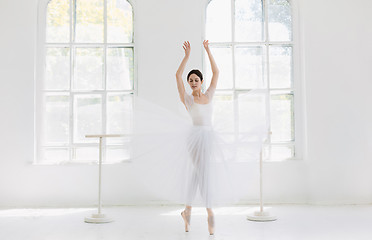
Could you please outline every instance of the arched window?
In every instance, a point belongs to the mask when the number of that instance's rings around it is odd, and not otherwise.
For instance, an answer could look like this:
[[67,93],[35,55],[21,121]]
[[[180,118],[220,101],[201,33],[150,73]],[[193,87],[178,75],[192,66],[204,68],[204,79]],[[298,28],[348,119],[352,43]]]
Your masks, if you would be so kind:
[[[132,98],[136,91],[134,63],[133,14],[132,5],[126,0],[52,0],[39,2],[39,14],[38,51],[35,100],[36,108],[36,163],[47,164],[53,164],[69,162],[92,162],[98,159],[97,139],[87,139],[84,135],[93,134],[126,133],[130,131],[131,121]],[[129,158],[129,151],[125,150],[123,139],[107,139],[104,143],[104,158],[114,162]]]
[[[296,158],[295,125],[295,99],[296,93],[295,65],[293,59],[294,46],[292,26],[293,5],[290,0],[211,0],[207,6],[206,13],[206,34],[205,38],[210,40],[210,45],[220,69],[220,78],[216,94],[217,110],[225,113],[229,112],[239,123],[239,106],[229,106],[225,100],[239,99],[240,94],[256,88],[268,88],[270,93],[269,115],[272,134],[269,143],[264,149],[265,159],[276,160]],[[204,64],[207,78],[205,79],[210,80],[211,72],[209,64]],[[235,126],[235,130],[240,127]]]

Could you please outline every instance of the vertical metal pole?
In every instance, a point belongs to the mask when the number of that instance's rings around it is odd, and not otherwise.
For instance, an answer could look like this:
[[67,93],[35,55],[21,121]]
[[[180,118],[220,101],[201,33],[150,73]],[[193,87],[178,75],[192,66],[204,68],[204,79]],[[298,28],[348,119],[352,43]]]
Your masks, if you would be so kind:
[[[265,36],[266,56],[267,86],[267,90],[268,90],[265,95],[265,101],[266,115],[265,117],[268,122],[267,124],[271,127],[270,124],[271,117],[270,112],[270,90],[269,92],[270,86],[270,59],[269,30],[268,26],[269,22],[268,15],[268,7],[267,0],[263,0],[264,18]],[[263,212],[263,144],[261,148],[260,159],[260,197],[261,201],[260,206],[260,211]],[[268,134],[267,138],[265,142],[267,141],[271,143],[271,134]],[[268,152],[271,152],[271,144],[270,145],[270,151]],[[270,128],[269,131],[271,131]]]
[[101,214],[101,173],[102,157],[102,137],[100,137],[99,140],[99,189],[98,193],[99,191],[98,202],[99,207],[98,210],[98,214]]
[[125,135],[114,134],[110,134],[108,135],[86,135],[86,137],[95,138],[99,138],[99,164],[98,193],[98,213],[94,214],[93,213],[91,217],[85,217],[85,222],[90,223],[106,223],[111,222],[114,220],[113,219],[106,216],[106,214],[101,213],[102,206],[101,199],[101,191],[102,171],[102,166],[103,152],[102,147],[104,138],[111,137],[121,137]]
[[263,212],[263,164],[262,153],[262,149],[261,147],[260,158],[260,212]]

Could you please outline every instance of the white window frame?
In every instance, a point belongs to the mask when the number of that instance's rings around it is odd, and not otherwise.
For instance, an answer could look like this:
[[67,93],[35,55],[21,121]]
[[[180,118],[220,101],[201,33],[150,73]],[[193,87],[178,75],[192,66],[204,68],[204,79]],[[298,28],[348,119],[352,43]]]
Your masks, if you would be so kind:
[[[106,102],[108,93],[131,93],[135,96],[138,96],[137,63],[137,54],[135,40],[135,4],[133,0],[126,0],[132,7],[132,19],[133,28],[132,43],[107,43],[107,0],[102,0],[104,3],[104,43],[73,43],[73,24],[71,20],[73,15],[73,8],[70,7],[70,38],[69,43],[46,43],[46,23],[47,9],[48,5],[51,0],[41,0],[38,2],[37,23],[37,29],[35,57],[35,72],[34,81],[35,85],[34,92],[34,105],[35,109],[34,113],[34,154],[33,165],[58,165],[61,163],[55,163],[47,164],[40,161],[41,138],[40,134],[42,127],[39,120],[43,113],[43,95],[47,92],[65,92],[70,94],[69,107],[69,142],[68,146],[69,152],[69,161],[62,164],[90,164],[98,160],[82,161],[73,160],[73,148],[79,146],[99,146],[99,143],[73,143],[73,105],[75,94],[100,94],[102,97],[102,134],[106,133]],[[106,73],[107,65],[107,49],[111,47],[128,47],[133,48],[133,90],[84,90],[80,91],[72,89],[73,69],[73,60],[74,54],[71,54],[78,47],[99,47],[104,49],[103,57],[104,71]],[[54,46],[58,47],[65,46],[70,48],[70,90],[42,90],[42,83],[45,78],[46,51],[46,46]],[[103,139],[103,159],[105,159],[106,149],[106,139]],[[107,75],[103,75],[103,89],[106,89]],[[127,162],[131,159],[125,159],[120,162]],[[72,7],[74,0],[69,0]],[[104,164],[111,163],[104,161]]]
[[[235,42],[235,20],[234,16],[235,8],[234,0],[226,0],[231,2],[231,10],[232,42],[222,42],[214,43],[210,41],[210,46],[232,46],[232,60],[233,76],[234,80],[232,89],[227,90],[232,92],[235,99],[237,97],[237,93],[247,91],[245,90],[235,89],[235,63],[234,50],[235,46],[240,44],[256,46],[263,43],[267,49],[269,45],[290,45],[292,48],[293,74],[293,87],[291,88],[270,89],[270,78],[268,69],[269,59],[269,51],[266,49],[266,54],[267,64],[266,69],[269,91],[274,90],[293,91],[294,111],[294,139],[293,143],[294,149],[294,155],[292,158],[282,159],[279,160],[274,158],[265,159],[266,162],[279,162],[295,160],[303,160],[306,151],[305,144],[305,131],[304,127],[305,115],[306,114],[303,102],[304,96],[303,81],[304,77],[301,68],[303,62],[300,43],[301,43],[300,34],[300,24],[298,0],[290,0],[292,13],[292,41],[269,41],[268,30],[268,17],[266,4],[267,0],[262,0],[265,6],[263,15],[265,19],[264,23],[265,39],[261,42]],[[204,25],[202,40],[206,39],[206,24],[207,10],[209,3],[214,0],[205,0],[203,15],[202,17]],[[204,50],[203,52],[202,61],[204,73],[206,69],[207,64]],[[216,89],[216,92],[222,92],[227,91],[224,89]],[[270,142],[269,145],[277,145]],[[235,117],[237,117],[237,113],[235,110]],[[276,144],[279,145],[286,145],[284,144]]]

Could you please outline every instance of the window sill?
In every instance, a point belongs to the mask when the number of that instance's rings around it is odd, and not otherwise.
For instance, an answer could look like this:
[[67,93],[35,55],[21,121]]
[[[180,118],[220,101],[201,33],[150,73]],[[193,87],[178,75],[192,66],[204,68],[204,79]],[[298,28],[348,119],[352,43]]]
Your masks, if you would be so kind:
[[[82,165],[86,166],[89,165],[93,165],[95,166],[99,164],[99,162],[97,161],[90,161],[92,162],[86,161],[75,161],[71,162],[65,161],[67,162],[51,163],[36,163],[32,162],[31,165],[36,166],[61,166],[78,165]],[[106,165],[121,164],[125,164],[132,163],[132,160],[128,159],[123,160],[114,162],[102,162],[102,165]]]
[[[94,166],[98,165],[98,161],[90,161],[92,162],[86,161],[73,161],[75,162],[70,162],[50,163],[31,163],[31,165],[36,166],[72,166],[81,165],[85,166],[90,165],[94,165]],[[262,161],[265,163],[275,164],[278,163],[301,163],[305,160],[302,158],[289,158],[285,159],[272,159]],[[129,164],[133,162],[133,161],[129,159],[124,159],[126,160],[122,160],[114,162],[102,162],[102,165],[126,164]],[[239,161],[236,163],[247,163],[247,162]],[[250,162],[254,162],[252,161],[248,161],[248,164]]]
[[283,163],[298,162],[302,162],[305,160],[302,158],[287,158],[285,159],[273,159],[263,160],[264,163]]

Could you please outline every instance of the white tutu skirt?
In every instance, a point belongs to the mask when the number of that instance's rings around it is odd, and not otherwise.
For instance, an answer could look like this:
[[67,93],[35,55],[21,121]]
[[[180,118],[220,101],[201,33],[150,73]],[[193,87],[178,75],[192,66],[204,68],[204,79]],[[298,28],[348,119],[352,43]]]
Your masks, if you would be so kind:
[[140,179],[157,200],[194,206],[213,207],[237,203],[247,192],[247,188],[243,189],[242,185],[232,166],[236,166],[238,153],[243,150],[250,155],[250,161],[253,159],[258,160],[265,133],[267,134],[267,125],[257,121],[252,124],[254,131],[239,133],[237,139],[232,141],[216,130],[214,126],[193,125],[187,115],[182,116],[160,106],[137,97],[135,101],[134,118],[134,127],[130,143],[132,163]]

